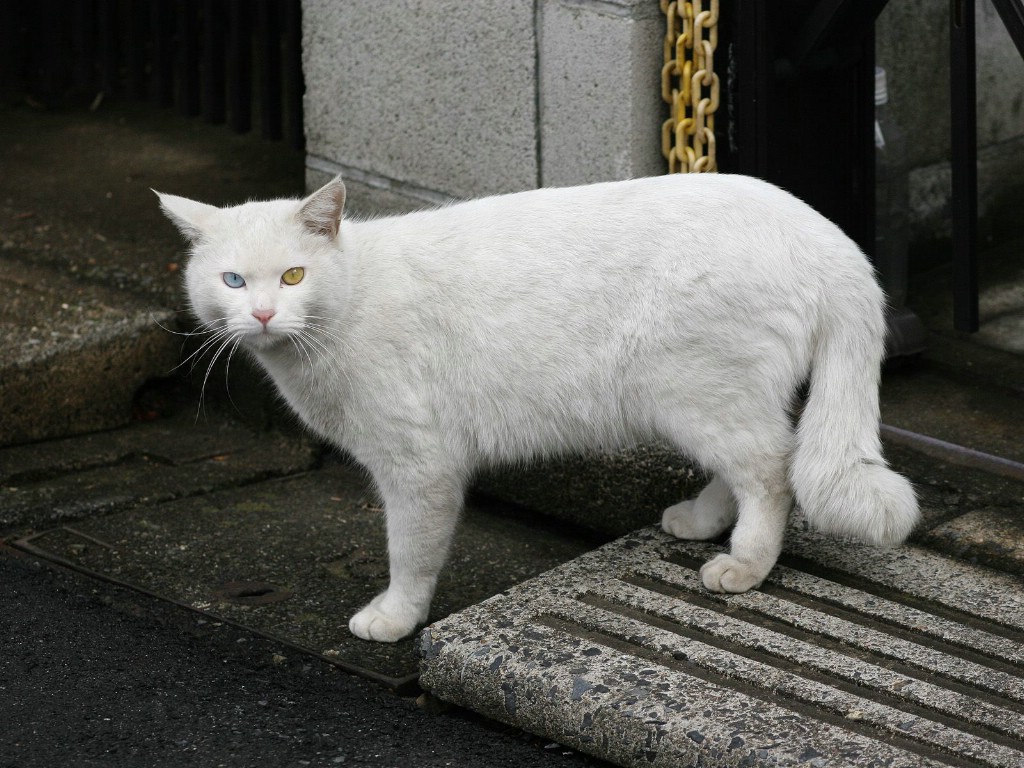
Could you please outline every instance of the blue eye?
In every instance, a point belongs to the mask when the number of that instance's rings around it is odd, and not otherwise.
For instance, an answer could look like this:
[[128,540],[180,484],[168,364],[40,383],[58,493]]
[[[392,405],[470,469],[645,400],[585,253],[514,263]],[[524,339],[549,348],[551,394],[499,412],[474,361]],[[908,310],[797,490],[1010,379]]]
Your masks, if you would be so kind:
[[231,288],[240,288],[245,285],[245,281],[239,274],[232,272],[225,272],[222,276],[224,283]]

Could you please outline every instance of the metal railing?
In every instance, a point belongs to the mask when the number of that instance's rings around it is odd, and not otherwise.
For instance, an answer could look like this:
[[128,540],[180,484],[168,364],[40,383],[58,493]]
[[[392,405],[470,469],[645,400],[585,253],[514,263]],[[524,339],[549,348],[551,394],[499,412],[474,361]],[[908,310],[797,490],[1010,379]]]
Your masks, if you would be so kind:
[[73,99],[90,101],[95,107],[106,97],[146,99],[162,107],[174,107],[183,115],[200,116],[212,124],[226,123],[237,132],[249,132],[256,124],[264,137],[273,140],[285,139],[296,148],[303,145],[301,43],[301,0],[78,0],[72,4],[57,0],[37,0],[31,3],[0,0],[0,74],[5,90],[20,89],[35,101],[60,103]]
[[[977,241],[977,172],[975,23],[974,0],[951,0],[950,46],[951,58],[950,96],[951,108],[951,151],[952,195],[951,205],[953,240],[954,326],[959,331],[973,332],[979,329],[979,299]],[[1024,58],[1024,3],[1020,0],[991,0],[1019,52]]]

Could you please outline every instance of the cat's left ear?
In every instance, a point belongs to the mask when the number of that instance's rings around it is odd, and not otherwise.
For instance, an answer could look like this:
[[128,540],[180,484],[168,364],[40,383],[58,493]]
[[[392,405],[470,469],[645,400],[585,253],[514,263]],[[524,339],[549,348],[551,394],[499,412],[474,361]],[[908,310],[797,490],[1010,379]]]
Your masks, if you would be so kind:
[[198,241],[210,225],[219,211],[216,207],[181,197],[152,191],[158,196],[162,210],[190,242],[194,243]]
[[312,194],[302,202],[298,217],[302,225],[312,233],[333,240],[338,234],[346,196],[345,188],[340,175]]

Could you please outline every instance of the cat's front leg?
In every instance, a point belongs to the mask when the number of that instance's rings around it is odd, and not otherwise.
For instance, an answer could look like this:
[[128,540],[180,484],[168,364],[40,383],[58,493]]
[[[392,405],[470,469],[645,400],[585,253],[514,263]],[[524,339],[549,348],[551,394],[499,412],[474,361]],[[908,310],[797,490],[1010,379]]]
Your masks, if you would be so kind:
[[352,617],[349,623],[350,632],[363,639],[384,642],[395,642],[408,636],[426,621],[439,574],[446,560],[463,501],[464,485],[455,478],[435,478],[426,483],[410,477],[399,480],[388,477],[386,482],[377,482],[384,501],[387,530],[390,573],[389,587]]

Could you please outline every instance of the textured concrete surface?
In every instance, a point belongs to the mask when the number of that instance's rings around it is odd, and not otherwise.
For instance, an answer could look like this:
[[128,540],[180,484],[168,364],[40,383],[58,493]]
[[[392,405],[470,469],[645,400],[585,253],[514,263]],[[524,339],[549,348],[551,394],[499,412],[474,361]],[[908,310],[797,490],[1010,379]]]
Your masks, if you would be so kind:
[[327,0],[306,0],[303,5],[304,114],[308,154],[458,198],[537,186],[535,65],[536,59],[532,3],[490,0],[468,4],[450,0],[427,3],[406,0],[383,4],[372,0],[338,3]]
[[174,323],[174,313],[158,303],[100,285],[87,285],[55,270],[0,255],[0,280],[7,288],[0,306],[0,343],[5,351],[0,370],[0,446],[120,426],[130,421],[136,389],[152,378],[167,376],[178,363],[178,345],[173,336],[160,328]]
[[654,444],[619,451],[608,456],[580,456],[546,461],[532,466],[491,470],[477,479],[477,486],[484,492],[609,536],[620,536],[636,528],[658,521],[664,509],[698,493],[708,481],[704,474],[683,456],[665,445]]
[[[214,618],[239,624],[392,687],[409,687],[418,675],[411,639],[397,644],[366,643],[347,632],[348,617],[387,586],[388,566],[382,511],[362,472],[335,462],[316,472],[304,474],[294,456],[302,447],[262,439],[247,454],[230,440],[236,436],[229,427],[215,444],[224,452],[211,457],[198,450],[181,463],[193,476],[177,494],[188,497],[171,502],[162,488],[183,481],[181,475],[152,455],[143,479],[126,467],[85,473],[86,478],[105,477],[92,485],[75,478],[77,508],[93,513],[90,518],[44,528],[40,533],[10,537],[14,544],[36,554],[195,609]],[[470,504],[432,608],[439,617],[477,602],[591,549],[595,539],[539,522],[526,513],[491,503]],[[118,498],[124,511],[107,515],[115,479],[126,496],[147,480],[154,490],[133,504]],[[292,477],[264,481],[252,467],[257,451],[274,456],[272,469]],[[9,505],[19,494],[0,496],[0,514],[9,514]],[[250,470],[244,478],[228,466],[235,461]],[[49,483],[59,488],[70,480],[59,477]],[[178,441],[189,432],[179,425]]]
[[[333,3],[323,0],[303,2],[307,132],[311,165],[332,173],[342,169],[373,177],[411,199],[466,197],[545,185],[559,185],[663,172],[659,146],[664,107],[658,94],[664,21],[655,3],[641,0],[547,0],[511,3]],[[892,107],[910,142],[912,224],[918,237],[949,236],[949,124],[947,47],[932,42],[948,39],[950,14],[945,0],[915,0],[887,5],[876,24],[877,62],[888,69]],[[978,48],[979,207],[987,225],[1014,216],[1000,200],[1020,193],[1024,158],[1024,64],[990,2],[979,2],[976,8]],[[727,71],[728,51],[721,49],[718,70]]]
[[679,542],[652,528],[640,530],[506,593],[428,627],[421,635],[422,685],[436,695],[622,765],[944,765],[949,761],[1014,767],[1024,760],[1024,605],[1019,579],[917,549],[882,551],[801,533],[797,523],[782,562],[763,589],[738,596],[711,595],[702,588],[696,568],[717,550],[714,546]]
[[660,41],[665,35],[665,20],[656,4],[638,0],[611,2],[540,2],[537,7],[538,62],[540,186],[561,186],[662,174],[665,170],[660,143],[664,107],[660,94],[660,72],[664,61]]
[[122,429],[4,449],[0,449],[0,532],[41,530],[93,516],[204,494],[220,489],[237,488],[260,480],[308,471],[319,464],[319,451],[307,440],[257,430],[218,417],[210,421],[197,421],[184,413],[178,418],[135,424]]
[[660,138],[663,106],[659,92],[664,19],[656,5],[640,0],[547,0],[536,2],[431,3],[336,3],[308,0],[303,3],[307,149],[311,184],[337,172],[408,199],[434,202],[546,186],[560,186],[662,173]]
[[924,533],[923,541],[932,547],[972,562],[977,562],[1024,576],[1024,515],[1021,510],[1024,506],[1024,496],[1017,507],[1012,508],[1002,507],[983,509],[967,513]]

